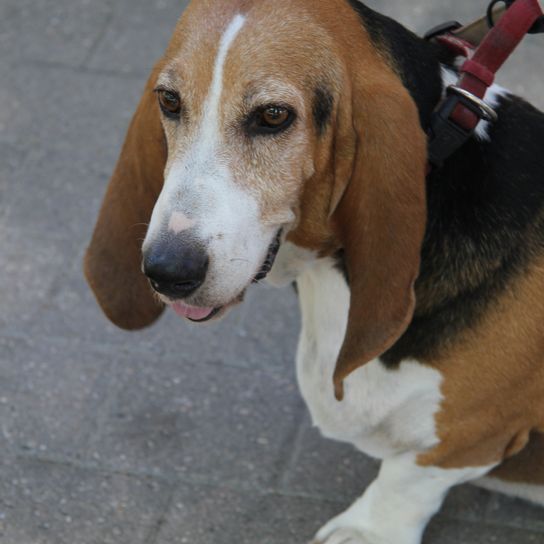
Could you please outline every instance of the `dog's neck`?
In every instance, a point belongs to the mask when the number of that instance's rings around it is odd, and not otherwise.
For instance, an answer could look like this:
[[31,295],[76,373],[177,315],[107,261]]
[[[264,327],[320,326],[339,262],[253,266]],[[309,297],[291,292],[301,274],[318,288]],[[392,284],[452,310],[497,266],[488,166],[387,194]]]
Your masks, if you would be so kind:
[[[544,160],[538,143],[544,139],[544,115],[519,98],[504,95],[498,103],[499,122],[490,127],[486,139],[474,137],[427,178],[427,230],[422,251],[421,273],[416,285],[417,305],[415,316],[405,335],[381,359],[393,366],[408,357],[424,359],[433,355],[455,335],[476,324],[488,305],[528,263],[532,254],[544,247],[544,230],[541,226],[544,206],[544,183],[539,182],[544,166]],[[396,22],[373,11],[356,0],[348,0],[360,16],[372,39],[397,72],[419,108],[422,127],[426,130],[433,112],[440,100],[444,89],[441,66],[453,67],[454,57],[446,48],[423,40]],[[531,126],[532,134],[525,128]]]

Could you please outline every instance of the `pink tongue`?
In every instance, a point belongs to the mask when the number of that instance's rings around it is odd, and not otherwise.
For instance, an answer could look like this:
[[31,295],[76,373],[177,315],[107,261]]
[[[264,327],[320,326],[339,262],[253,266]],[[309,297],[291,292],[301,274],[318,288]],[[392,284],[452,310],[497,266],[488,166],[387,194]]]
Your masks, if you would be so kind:
[[210,308],[194,307],[186,305],[180,302],[175,302],[172,306],[177,315],[181,317],[190,319],[195,321],[199,321],[204,319],[207,317],[213,312],[214,308]]

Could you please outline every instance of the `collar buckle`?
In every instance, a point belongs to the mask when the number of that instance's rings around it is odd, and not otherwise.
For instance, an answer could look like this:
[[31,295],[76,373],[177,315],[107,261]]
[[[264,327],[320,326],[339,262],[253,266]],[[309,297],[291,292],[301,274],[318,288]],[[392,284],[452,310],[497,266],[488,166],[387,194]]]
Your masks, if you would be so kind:
[[447,88],[447,95],[453,94],[460,97],[460,102],[476,114],[482,120],[490,122],[496,122],[498,119],[498,115],[496,111],[483,100],[472,93],[460,87],[452,85]]
[[480,120],[495,122],[498,118],[496,111],[484,101],[468,91],[456,86],[449,86],[447,90],[447,97],[433,115],[429,132],[429,141],[428,152],[429,162],[436,168],[440,168],[446,159],[451,156],[468,141],[474,132],[476,127],[471,130],[467,130],[452,120],[451,115],[460,103],[474,113]]

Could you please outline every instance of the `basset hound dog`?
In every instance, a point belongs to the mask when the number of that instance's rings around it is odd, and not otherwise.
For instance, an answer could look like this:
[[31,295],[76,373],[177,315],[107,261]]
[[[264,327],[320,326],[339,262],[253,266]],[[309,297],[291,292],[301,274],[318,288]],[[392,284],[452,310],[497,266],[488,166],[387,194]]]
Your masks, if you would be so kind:
[[193,0],[179,21],[166,52],[151,73],[108,188],[85,260],[85,274],[105,314],[120,327],[133,330],[153,323],[167,306],[196,323],[218,318],[241,301],[248,285],[266,275],[276,285],[296,282],[302,316],[302,329],[296,361],[298,382],[314,422],[327,437],[346,442],[383,461],[377,478],[351,507],[317,531],[315,544],[419,544],[426,526],[452,486],[470,481],[544,504],[544,126],[544,114],[496,85],[485,98],[500,114],[496,124],[481,123],[472,138],[440,168],[427,175],[427,127],[446,86],[457,78],[456,58],[447,47],[421,39],[397,23],[352,0]]

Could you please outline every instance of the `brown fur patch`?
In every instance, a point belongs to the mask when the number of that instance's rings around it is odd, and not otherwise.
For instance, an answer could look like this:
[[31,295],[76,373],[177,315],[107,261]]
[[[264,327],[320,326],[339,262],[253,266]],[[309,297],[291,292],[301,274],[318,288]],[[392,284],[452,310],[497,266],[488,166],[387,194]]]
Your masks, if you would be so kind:
[[110,320],[123,329],[136,329],[144,327],[156,320],[163,310],[163,305],[157,301],[141,269],[141,246],[154,205],[163,184],[163,171],[166,160],[166,147],[158,113],[158,108],[153,89],[157,75],[161,67],[160,63],[155,68],[147,83],[144,93],[127,133],[125,143],[107,190],[84,262],[85,275],[101,307]]
[[544,427],[544,397],[543,393],[544,375],[544,300],[541,294],[544,288],[544,259],[534,261],[527,272],[520,275],[496,301],[476,327],[467,331],[439,357],[426,362],[441,371],[444,376],[442,389],[444,397],[440,412],[436,415],[437,427],[440,444],[419,458],[421,465],[436,465],[446,468],[458,468],[470,466],[484,466],[500,462],[520,452],[529,442],[530,433]]

